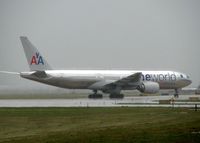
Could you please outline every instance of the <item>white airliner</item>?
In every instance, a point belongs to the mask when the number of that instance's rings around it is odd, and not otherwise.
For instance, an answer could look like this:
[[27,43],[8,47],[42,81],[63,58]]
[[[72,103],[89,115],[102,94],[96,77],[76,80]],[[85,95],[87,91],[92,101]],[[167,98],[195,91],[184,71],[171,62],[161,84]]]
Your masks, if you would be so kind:
[[74,89],[89,89],[95,92],[88,97],[91,98],[102,98],[102,94],[101,94],[96,91],[100,91],[110,94],[110,98],[122,98],[125,96],[120,92],[123,90],[138,90],[143,93],[147,93],[151,94],[159,92],[160,89],[175,89],[175,97],[178,97],[178,90],[182,88],[191,84],[190,77],[185,74],[179,72],[171,71],[145,71],[123,70],[53,70],[44,58],[34,46],[30,42],[27,37],[20,37],[27,59],[29,66],[31,71],[17,73],[23,78],[36,81],[38,82],[63,88]]

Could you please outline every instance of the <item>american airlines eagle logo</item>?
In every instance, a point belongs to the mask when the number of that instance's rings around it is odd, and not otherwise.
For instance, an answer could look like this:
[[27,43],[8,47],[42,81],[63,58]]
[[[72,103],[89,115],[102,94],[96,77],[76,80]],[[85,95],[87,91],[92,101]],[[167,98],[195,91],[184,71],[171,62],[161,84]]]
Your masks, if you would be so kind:
[[43,59],[41,55],[37,52],[36,51],[35,55],[32,56],[31,63],[29,64],[33,65],[36,64],[34,65],[39,65],[40,64],[44,65]]

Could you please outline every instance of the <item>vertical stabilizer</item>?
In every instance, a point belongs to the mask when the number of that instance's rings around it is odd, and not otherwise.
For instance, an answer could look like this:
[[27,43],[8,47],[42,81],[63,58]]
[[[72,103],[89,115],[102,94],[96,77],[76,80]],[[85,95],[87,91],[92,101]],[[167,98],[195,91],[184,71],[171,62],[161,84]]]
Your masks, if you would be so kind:
[[31,71],[40,71],[51,70],[51,68],[44,58],[41,54],[28,39],[27,37],[21,36],[20,39],[22,43],[27,60],[29,66]]

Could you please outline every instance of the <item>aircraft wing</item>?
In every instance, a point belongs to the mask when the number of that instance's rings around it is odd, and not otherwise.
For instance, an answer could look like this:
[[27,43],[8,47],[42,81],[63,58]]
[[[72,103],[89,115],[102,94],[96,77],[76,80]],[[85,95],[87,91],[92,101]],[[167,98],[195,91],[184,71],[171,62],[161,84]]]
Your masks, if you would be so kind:
[[118,86],[121,87],[129,86],[131,84],[139,85],[137,84],[140,83],[142,74],[141,72],[137,72],[139,73],[135,73],[133,74],[128,76],[121,79],[105,85],[104,84],[104,88],[110,88]]

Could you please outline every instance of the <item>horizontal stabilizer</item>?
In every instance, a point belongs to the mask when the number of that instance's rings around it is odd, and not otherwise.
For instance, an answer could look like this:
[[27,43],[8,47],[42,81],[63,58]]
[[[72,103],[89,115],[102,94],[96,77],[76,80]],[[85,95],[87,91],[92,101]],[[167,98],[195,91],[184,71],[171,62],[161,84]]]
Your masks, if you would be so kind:
[[0,73],[6,74],[10,74],[19,75],[20,73],[19,72],[15,72],[5,71],[0,71]]

